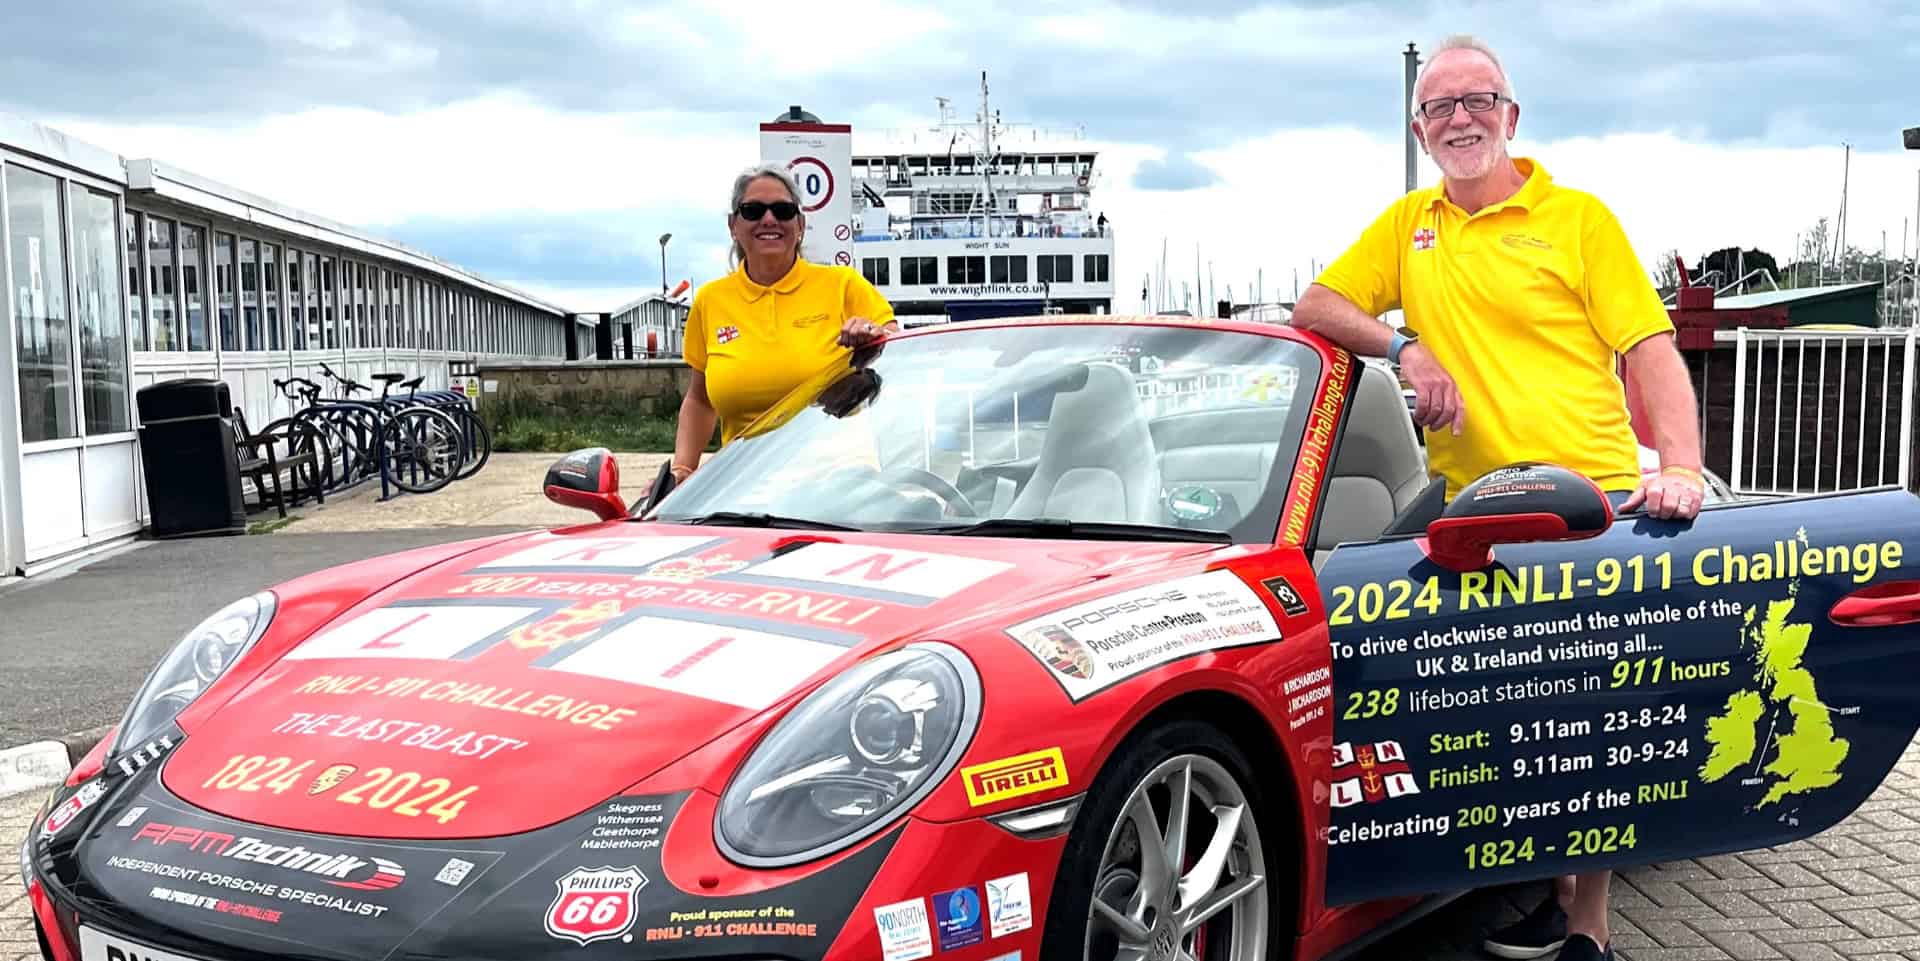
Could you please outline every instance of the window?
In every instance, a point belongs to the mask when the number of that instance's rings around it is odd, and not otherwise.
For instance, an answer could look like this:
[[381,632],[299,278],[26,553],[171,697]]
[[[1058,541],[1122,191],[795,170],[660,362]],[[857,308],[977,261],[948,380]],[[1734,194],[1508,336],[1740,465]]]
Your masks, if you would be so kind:
[[238,244],[238,281],[240,322],[244,333],[246,348],[252,350],[267,350],[267,343],[263,336],[261,307],[263,299],[261,292],[260,271],[260,245],[255,239],[242,237]]
[[293,350],[308,350],[311,344],[306,297],[307,284],[305,274],[308,256],[298,249],[289,247],[285,249],[286,289],[285,299],[289,316]]
[[1026,255],[1014,255],[1012,256],[995,256],[991,258],[991,283],[998,284],[1025,283],[1028,277],[1028,263]]
[[128,291],[127,300],[128,321],[134,350],[143,351],[147,349],[147,332],[145,312],[146,275],[144,270],[140,239],[145,231],[144,216],[129,210],[124,220],[126,269]]
[[984,284],[986,280],[985,258],[978,256],[949,256],[948,261],[948,282],[952,284]]
[[1036,257],[1037,279],[1039,283],[1072,283],[1072,254],[1040,255]]
[[1101,254],[1086,254],[1084,258],[1084,268],[1083,283],[1109,283],[1109,255]]
[[353,307],[353,314],[358,332],[357,347],[366,348],[382,346],[376,311],[370,310],[372,288],[370,283],[377,278],[370,278],[365,263],[353,262],[348,280]]
[[147,216],[148,237],[147,241],[149,274],[147,314],[150,320],[151,346],[154,351],[176,351],[182,348],[178,321],[173,222]]
[[19,415],[23,443],[71,438],[78,435],[73,396],[71,337],[66,299],[66,265],[63,253],[60,186],[55,177],[12,165],[5,166],[9,244],[11,252],[17,330]]
[[241,343],[235,301],[236,285],[236,267],[235,238],[232,234],[218,233],[215,237],[215,288],[217,309],[220,322],[221,350],[226,351],[238,351],[244,349]]
[[191,351],[208,351],[212,349],[207,306],[207,277],[205,231],[200,227],[182,224],[179,229],[182,306],[187,322],[187,349]]
[[317,281],[320,307],[321,329],[326,350],[333,350],[341,348],[339,315],[335,311],[341,288],[335,270],[337,261],[331,257],[318,257],[319,275]]
[[889,286],[890,258],[862,258],[862,274],[871,283],[877,286]]
[[268,348],[277,351],[284,347],[281,319],[281,308],[282,268],[278,245],[262,242],[259,247],[261,260],[261,285],[264,308],[263,316],[268,338]]
[[121,277],[116,246],[117,198],[75,185],[69,187],[77,294],[76,313],[79,320],[82,400],[86,434],[93,435],[120,433],[130,430],[128,350],[119,306]]
[[901,261],[902,285],[928,285],[938,283],[936,266],[938,258],[930,257],[902,257]]
[[414,346],[411,327],[408,323],[403,296],[402,281],[399,275],[391,271],[382,271],[382,277],[386,293],[383,310],[390,333],[388,343],[393,346],[408,348]]

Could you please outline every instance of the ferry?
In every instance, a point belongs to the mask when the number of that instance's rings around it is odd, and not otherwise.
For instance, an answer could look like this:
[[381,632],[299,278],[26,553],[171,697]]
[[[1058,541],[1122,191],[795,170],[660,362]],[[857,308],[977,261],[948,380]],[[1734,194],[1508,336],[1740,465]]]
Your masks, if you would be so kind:
[[1092,198],[1098,182],[1097,151],[1087,147],[1083,133],[1048,131],[1022,124],[1004,125],[990,106],[985,72],[981,73],[980,108],[973,122],[956,120],[950,100],[938,98],[939,120],[928,128],[879,133],[879,152],[858,152],[852,159],[855,232],[854,258],[864,276],[889,300],[902,326],[911,327],[1015,315],[1054,313],[1110,314],[1113,301],[1114,232]]

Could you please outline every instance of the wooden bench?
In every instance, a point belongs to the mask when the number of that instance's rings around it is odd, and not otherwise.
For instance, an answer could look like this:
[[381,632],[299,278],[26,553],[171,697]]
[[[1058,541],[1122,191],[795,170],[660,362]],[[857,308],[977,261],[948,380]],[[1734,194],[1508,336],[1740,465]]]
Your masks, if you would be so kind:
[[[301,469],[306,468],[310,482],[307,486],[317,501],[324,504],[324,493],[320,466],[314,449],[295,450],[291,432],[252,434],[239,407],[232,410],[231,424],[241,477],[252,480],[259,495],[259,505],[266,507],[268,487],[262,480],[271,477],[273,502],[281,519],[287,516],[288,499],[280,475],[282,468],[288,469],[287,486],[293,487],[292,505],[297,506],[304,498],[301,494]],[[282,450],[282,440],[287,442]]]

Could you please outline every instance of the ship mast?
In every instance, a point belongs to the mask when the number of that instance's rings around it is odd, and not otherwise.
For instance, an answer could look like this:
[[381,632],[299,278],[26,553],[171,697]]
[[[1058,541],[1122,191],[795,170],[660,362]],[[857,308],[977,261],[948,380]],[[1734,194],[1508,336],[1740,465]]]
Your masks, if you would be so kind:
[[983,239],[992,237],[991,225],[993,200],[992,179],[992,165],[995,157],[992,139],[992,115],[989,108],[989,95],[986,70],[981,72],[981,108],[979,117],[981,133],[982,155],[977,159],[981,166],[985,196],[981,206],[983,218]]

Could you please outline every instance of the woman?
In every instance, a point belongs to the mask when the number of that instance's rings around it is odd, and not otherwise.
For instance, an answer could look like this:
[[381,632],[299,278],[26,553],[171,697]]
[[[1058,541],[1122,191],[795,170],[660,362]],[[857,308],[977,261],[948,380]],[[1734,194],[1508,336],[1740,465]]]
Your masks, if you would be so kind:
[[694,471],[718,421],[723,446],[801,384],[859,347],[899,329],[891,306],[867,280],[852,268],[812,264],[799,255],[806,224],[796,185],[783,168],[762,165],[742,173],[733,184],[728,220],[737,267],[729,275],[702,285],[696,293],[686,323],[682,352],[693,373],[680,411],[672,471],[677,484]]

